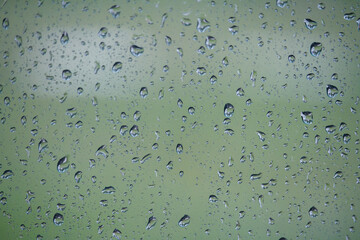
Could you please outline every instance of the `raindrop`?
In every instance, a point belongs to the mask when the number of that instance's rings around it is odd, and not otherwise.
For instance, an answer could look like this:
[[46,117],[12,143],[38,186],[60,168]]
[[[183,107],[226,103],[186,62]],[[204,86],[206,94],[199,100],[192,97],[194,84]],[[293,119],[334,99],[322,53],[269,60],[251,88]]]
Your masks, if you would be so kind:
[[62,35],[60,39],[61,44],[64,46],[69,42],[69,37],[67,32],[65,30],[62,34]]
[[70,165],[68,161],[68,158],[66,156],[62,157],[58,162],[57,165],[57,169],[59,173],[63,173],[67,171]]
[[115,188],[112,186],[107,186],[109,187],[105,187],[102,191],[103,194],[111,194],[115,193]]
[[206,47],[209,49],[213,49],[216,45],[216,41],[215,37],[209,36],[207,36],[205,42]]
[[176,148],[176,152],[179,154],[181,154],[183,152],[183,148],[182,144],[177,144]]
[[121,235],[122,235],[121,231],[117,229],[114,229],[112,235],[115,239],[120,240],[121,239]]
[[64,223],[64,219],[63,215],[59,213],[55,213],[54,218],[53,216],[53,221],[56,226],[60,226]]
[[39,153],[41,153],[48,147],[48,143],[46,139],[43,138],[39,141],[38,148]]
[[99,30],[98,35],[99,37],[104,38],[107,36],[108,30],[106,27],[103,27]]
[[18,47],[21,47],[22,45],[22,37],[18,35],[16,35],[14,39]]
[[132,137],[137,137],[139,134],[139,129],[137,125],[133,125],[130,130],[129,132]]
[[323,48],[321,43],[319,42],[313,42],[310,47],[310,52],[312,56],[317,57],[319,56],[322,50],[322,48]]
[[181,22],[184,26],[190,26],[191,24],[191,20],[188,18],[183,18],[182,17]]
[[333,98],[338,94],[338,88],[336,86],[328,84],[326,88],[327,94],[328,97]]
[[141,88],[139,93],[142,98],[146,98],[148,94],[148,91],[146,87],[143,87]]
[[62,71],[62,79],[67,81],[71,79],[72,75],[72,72],[70,70],[66,69]]
[[81,179],[83,174],[82,171],[77,171],[74,176],[75,182],[78,183],[79,183]]
[[301,112],[301,116],[302,120],[305,124],[312,124],[313,120],[313,117],[312,112],[308,111],[303,111],[305,112]]
[[313,206],[313,207],[310,208],[308,212],[310,216],[310,217],[314,217],[318,216],[318,209],[317,208]]
[[204,18],[198,18],[197,23],[197,29],[199,32],[203,32],[210,28],[210,24],[209,21]]
[[185,227],[189,225],[190,221],[190,216],[186,215],[185,215],[179,220],[178,225],[181,227]]
[[234,113],[234,106],[232,104],[228,103],[226,103],[224,107],[224,113],[225,117],[232,117]]
[[209,198],[209,202],[214,203],[216,203],[218,200],[217,196],[213,195],[210,195]]
[[117,18],[119,16],[120,12],[120,6],[118,5],[113,5],[109,10],[108,8],[108,12],[115,18]]
[[344,19],[347,20],[352,20],[356,17],[355,13],[351,12],[352,13],[345,13],[344,15]]
[[276,3],[278,7],[283,8],[287,5],[288,1],[286,0],[277,0]]
[[312,30],[316,28],[317,26],[317,22],[310,19],[304,19],[304,22],[307,29]]
[[4,18],[2,22],[2,25],[5,30],[7,30],[9,26],[9,22],[8,18]]
[[130,51],[133,56],[137,57],[143,54],[144,50],[143,48],[136,45],[132,45],[130,48]]
[[12,177],[14,175],[12,170],[5,170],[1,176],[2,179],[8,179]]
[[290,55],[288,56],[288,60],[290,63],[294,63],[296,58],[295,57],[294,55]]
[[95,153],[96,156],[102,155],[104,158],[107,158],[109,154],[106,148],[106,145],[103,145],[99,147]]
[[147,227],[146,225],[146,230],[150,230],[156,225],[157,221],[157,219],[153,216],[151,216],[148,220]]
[[122,68],[122,62],[115,62],[112,67],[112,71],[115,73],[119,72]]

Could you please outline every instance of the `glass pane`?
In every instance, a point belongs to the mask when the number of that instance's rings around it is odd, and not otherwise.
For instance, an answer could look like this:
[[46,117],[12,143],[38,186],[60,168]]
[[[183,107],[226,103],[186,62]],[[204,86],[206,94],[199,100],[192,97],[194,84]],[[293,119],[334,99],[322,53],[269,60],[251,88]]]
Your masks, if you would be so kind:
[[293,0],[247,1],[200,0],[196,1],[153,0],[137,1],[73,1],[66,0],[46,1],[4,0],[0,5],[0,52],[2,57],[0,61],[0,175],[0,239],[360,239],[358,222],[360,193],[359,122],[360,65],[359,60],[359,1],[297,1]]

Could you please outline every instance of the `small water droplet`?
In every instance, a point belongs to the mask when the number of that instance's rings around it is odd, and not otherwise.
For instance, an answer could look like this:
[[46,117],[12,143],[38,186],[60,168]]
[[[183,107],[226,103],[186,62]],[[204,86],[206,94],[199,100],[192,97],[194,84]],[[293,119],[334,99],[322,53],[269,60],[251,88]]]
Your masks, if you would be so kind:
[[313,120],[313,117],[312,112],[308,111],[303,111],[305,112],[301,112],[301,116],[302,120],[305,124],[312,124]]
[[72,75],[72,72],[70,70],[66,69],[62,71],[62,79],[67,81],[71,79]]
[[64,219],[63,215],[59,213],[55,213],[54,217],[53,218],[53,222],[56,226],[60,226],[64,223]]
[[318,216],[318,209],[317,208],[313,206],[313,207],[310,208],[308,212],[310,216],[310,217],[314,217]]
[[225,117],[232,117],[234,113],[234,106],[232,104],[228,103],[226,103],[224,107],[224,113]]
[[120,14],[120,6],[118,5],[114,5],[108,9],[108,12],[115,18],[117,18]]
[[146,87],[143,87],[141,88],[139,93],[142,98],[146,98],[148,94],[148,91]]
[[304,23],[307,29],[312,30],[314,30],[317,26],[317,22],[310,19],[304,19]]
[[328,97],[333,98],[338,94],[338,88],[336,86],[328,84],[326,88],[327,94]]
[[62,35],[60,39],[61,44],[64,46],[69,42],[69,37],[67,32],[65,30],[62,34]]
[[70,165],[67,157],[65,156],[63,157],[58,161],[57,165],[57,169],[59,173],[63,173],[67,171]]
[[211,36],[207,36],[205,42],[205,44],[208,49],[212,49],[216,46],[216,42],[217,42],[215,37]]
[[112,67],[112,71],[115,73],[118,73],[122,68],[122,62],[115,62]]

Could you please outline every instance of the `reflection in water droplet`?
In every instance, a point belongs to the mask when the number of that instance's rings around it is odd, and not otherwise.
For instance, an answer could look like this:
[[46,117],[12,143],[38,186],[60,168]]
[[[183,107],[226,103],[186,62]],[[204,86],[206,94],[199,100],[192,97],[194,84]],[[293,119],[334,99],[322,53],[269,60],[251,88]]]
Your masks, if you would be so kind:
[[333,98],[338,94],[338,88],[336,86],[328,84],[326,88],[327,94],[328,97]]
[[142,98],[146,98],[148,94],[148,91],[146,87],[143,87],[141,88],[139,93]]
[[314,217],[318,216],[318,209],[317,208],[313,206],[313,207],[310,208],[308,212],[310,216],[310,217]]
[[69,39],[68,33],[64,31],[62,34],[62,35],[60,39],[61,44],[62,44],[64,47],[67,43],[68,45]]
[[232,104],[228,103],[226,103],[224,107],[224,113],[225,117],[232,117],[234,113],[234,106]]
[[71,79],[72,75],[72,72],[70,70],[66,69],[62,71],[62,76],[63,80],[67,80],[67,81]]
[[189,225],[190,221],[190,216],[186,215],[185,215],[179,220],[178,225],[181,227],[185,227]]
[[146,230],[150,230],[156,225],[157,221],[157,219],[153,216],[151,216],[148,220],[147,227],[146,225]]
[[130,51],[133,56],[137,57],[143,54],[144,50],[143,48],[136,45],[132,45],[130,48]]
[[112,71],[115,73],[119,72],[122,68],[122,62],[115,62],[112,67]]
[[319,56],[322,50],[322,48],[323,48],[321,43],[319,42],[313,42],[310,47],[310,52],[312,56],[317,57]]
[[53,218],[53,222],[56,226],[60,226],[64,223],[64,219],[63,215],[59,213],[55,213],[54,217]]
[[317,26],[317,22],[310,19],[304,19],[304,22],[307,29],[312,30],[316,28]]
[[58,162],[57,165],[57,169],[59,173],[63,173],[67,171],[70,165],[68,161],[68,158],[66,156],[62,157]]
[[312,124],[313,120],[313,117],[312,112],[308,111],[303,111],[305,112],[301,112],[301,116],[302,120],[305,124]]

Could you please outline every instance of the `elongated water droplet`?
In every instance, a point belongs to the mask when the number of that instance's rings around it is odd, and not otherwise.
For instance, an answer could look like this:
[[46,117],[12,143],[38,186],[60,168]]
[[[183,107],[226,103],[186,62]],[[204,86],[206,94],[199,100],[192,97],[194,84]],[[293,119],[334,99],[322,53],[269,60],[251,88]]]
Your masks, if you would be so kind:
[[189,215],[185,215],[179,220],[178,225],[181,227],[185,227],[189,225],[190,221],[190,217]]
[[148,94],[148,91],[146,87],[143,87],[141,88],[139,93],[142,98],[146,98]]
[[119,72],[122,68],[122,62],[115,62],[112,67],[112,71],[115,73]]
[[79,183],[81,179],[83,174],[82,171],[77,171],[74,176],[75,182],[78,183]]
[[102,191],[103,194],[111,194],[115,193],[115,188],[112,186],[107,186],[109,187],[105,187]]
[[63,157],[58,161],[57,165],[57,169],[59,173],[63,173],[67,171],[70,165],[67,157],[65,156]]
[[48,144],[47,140],[43,138],[39,141],[38,148],[39,153],[41,153],[47,148]]
[[317,26],[317,22],[310,19],[304,19],[304,23],[307,29],[312,30],[316,28]]
[[148,220],[147,227],[146,225],[146,230],[150,230],[156,225],[157,221],[157,219],[153,216],[151,216]]
[[2,22],[2,25],[5,30],[7,30],[9,27],[9,22],[8,18],[4,18]]

